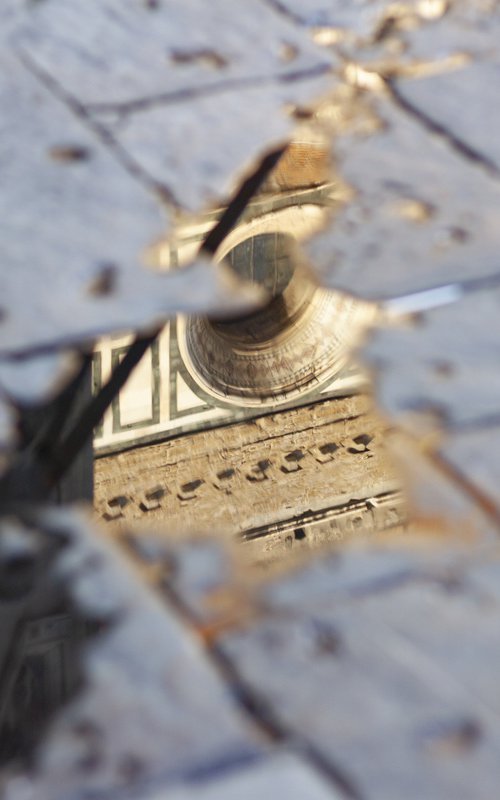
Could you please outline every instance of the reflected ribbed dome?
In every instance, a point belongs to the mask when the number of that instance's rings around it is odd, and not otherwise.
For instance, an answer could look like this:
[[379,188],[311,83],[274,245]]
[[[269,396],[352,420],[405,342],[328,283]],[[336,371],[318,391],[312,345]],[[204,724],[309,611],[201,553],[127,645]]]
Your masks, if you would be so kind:
[[302,394],[333,378],[343,365],[360,322],[366,315],[366,306],[352,299],[318,287],[309,280],[301,266],[297,245],[292,235],[279,232],[265,232],[248,238],[234,246],[225,259],[242,278],[262,285],[271,295],[270,301],[265,307],[242,319],[223,321],[200,317],[181,320],[179,328],[179,344],[183,358],[194,379],[215,397],[243,406],[278,405]]

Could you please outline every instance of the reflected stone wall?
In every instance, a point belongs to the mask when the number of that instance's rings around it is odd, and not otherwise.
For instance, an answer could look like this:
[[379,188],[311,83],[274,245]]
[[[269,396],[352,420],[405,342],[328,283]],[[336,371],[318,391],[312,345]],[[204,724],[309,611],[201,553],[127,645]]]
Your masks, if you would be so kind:
[[158,444],[128,450],[96,461],[96,509],[113,533],[137,524],[143,529],[147,525],[152,531],[195,532],[210,531],[242,539],[258,558],[279,555],[285,550],[311,548],[354,535],[401,527],[404,523],[404,507],[397,476],[384,449],[384,427],[373,413],[369,399],[360,395],[347,398],[332,399],[260,417],[254,420],[190,434]]

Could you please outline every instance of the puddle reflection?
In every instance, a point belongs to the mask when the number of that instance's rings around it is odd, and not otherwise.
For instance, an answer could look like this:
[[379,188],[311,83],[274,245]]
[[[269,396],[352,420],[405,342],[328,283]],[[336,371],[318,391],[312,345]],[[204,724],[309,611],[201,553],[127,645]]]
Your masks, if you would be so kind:
[[66,592],[51,572],[51,563],[55,552],[53,543],[44,540],[43,534],[26,529],[18,523],[4,520],[0,533],[0,767],[4,768],[30,760],[35,744],[39,741],[55,712],[74,695],[82,683],[81,653],[85,641],[96,634],[101,627],[96,622],[85,619],[76,611]]
[[[200,524],[241,540],[257,561],[280,557],[287,550],[315,548],[350,536],[404,526],[404,513],[399,481],[383,447],[384,427],[373,411],[366,376],[352,358],[352,350],[379,313],[376,306],[317,286],[300,245],[322,227],[340,199],[340,190],[330,174],[325,151],[317,141],[302,141],[292,146],[215,253],[215,259],[227,263],[241,279],[257,284],[269,294],[265,306],[238,320],[188,316],[171,323],[157,342],[157,350],[143,359],[141,369],[117,401],[96,440],[96,508],[113,530],[137,521],[141,525],[168,523],[169,529],[181,532],[199,530]],[[152,247],[149,260],[156,269],[180,269],[194,257],[221,213],[216,211],[198,220],[184,220],[173,237]],[[101,374],[106,374],[124,343],[114,340],[99,347]]]

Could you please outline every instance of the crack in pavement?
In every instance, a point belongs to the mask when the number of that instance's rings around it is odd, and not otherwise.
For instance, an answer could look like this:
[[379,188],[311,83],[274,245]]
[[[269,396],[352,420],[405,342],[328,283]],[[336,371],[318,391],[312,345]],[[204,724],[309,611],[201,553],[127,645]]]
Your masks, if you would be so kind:
[[429,132],[438,136],[443,140],[459,155],[474,165],[482,167],[494,181],[500,181],[500,168],[489,158],[462,139],[454,134],[446,127],[435,120],[402,96],[393,80],[389,78],[386,83],[392,98],[399,108],[414,119]]
[[206,86],[181,88],[176,90],[115,103],[89,103],[84,106],[87,112],[93,115],[109,113],[126,114],[141,112],[202,97],[215,96],[229,92],[255,88],[261,86],[278,85],[309,80],[323,76],[333,71],[330,63],[323,62],[313,67],[284,73],[266,76],[250,76],[242,78],[225,79]]
[[449,462],[445,456],[435,452],[431,452],[428,456],[433,465],[437,468],[449,483],[454,486],[456,490],[462,493],[469,498],[475,508],[479,509],[490,521],[500,533],[500,510],[498,507],[481,488],[474,483],[455,466]]
[[23,65],[28,71],[49,93],[66,107],[96,138],[125,170],[132,177],[144,188],[153,193],[157,199],[180,210],[181,205],[170,188],[158,181],[137,163],[115,138],[107,128],[90,114],[86,106],[77,98],[63,87],[55,77],[34,61],[24,49],[16,49],[16,54]]
[[[209,642],[203,639],[205,654],[214,668],[231,692],[237,707],[256,727],[271,744],[280,745],[299,751],[316,771],[337,790],[341,790],[347,800],[367,800],[361,794],[350,775],[330,758],[326,757],[299,732],[289,728],[280,720],[279,715],[264,696],[248,683],[240,673],[237,666],[216,640]],[[198,625],[196,618],[173,585],[162,580],[161,591],[165,601],[191,631],[196,632]]]

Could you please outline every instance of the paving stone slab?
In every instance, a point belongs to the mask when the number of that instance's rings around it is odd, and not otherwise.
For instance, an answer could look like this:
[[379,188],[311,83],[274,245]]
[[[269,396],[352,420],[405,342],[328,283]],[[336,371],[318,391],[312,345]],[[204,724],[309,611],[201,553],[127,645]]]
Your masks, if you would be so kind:
[[495,62],[473,60],[460,68],[413,80],[396,80],[395,85],[399,96],[430,124],[440,128],[458,148],[462,148],[465,157],[483,164],[486,171],[500,179],[500,143],[496,132],[500,123],[500,98],[497,89],[500,78],[500,51]]
[[[368,799],[375,798],[489,798],[495,795],[500,737],[500,722],[497,706],[498,683],[494,665],[499,654],[496,633],[497,599],[481,591],[479,575],[474,587],[469,586],[466,561],[454,575],[453,559],[441,579],[431,565],[403,581],[393,580],[400,569],[389,553],[385,582],[375,582],[367,593],[347,592],[341,603],[336,592],[337,565],[331,560],[331,593],[309,600],[307,570],[295,576],[295,603],[272,610],[258,623],[244,631],[226,635],[220,643],[245,682],[288,730],[303,738],[343,771],[358,795]],[[355,570],[359,554],[346,555]],[[490,553],[486,560],[498,562],[498,553]],[[471,639],[468,632],[477,630]]]
[[500,428],[498,423],[485,425],[476,429],[455,432],[438,445],[437,452],[445,463],[451,467],[455,474],[462,477],[471,487],[472,491],[477,490],[483,497],[486,504],[490,504],[495,513],[500,514],[500,497],[499,493],[500,477]]
[[415,664],[422,663],[421,673],[431,680],[434,672],[436,688],[440,686],[442,692],[462,694],[462,702],[475,702],[488,728],[492,726],[497,732],[500,713],[500,700],[496,670],[491,668],[498,656],[497,616],[498,610],[498,589],[490,590],[500,579],[498,556],[491,555],[485,563],[471,558],[472,566],[449,571],[442,582],[432,581],[423,584],[413,583],[398,595],[396,604],[388,593],[379,593],[370,598],[364,609],[366,619],[381,622],[399,639],[403,648],[407,643],[409,654],[415,652]]
[[464,294],[461,301],[419,313],[418,317],[401,326],[389,327],[376,332],[365,348],[365,359],[373,366],[378,405],[394,420],[418,432],[421,418],[429,417],[431,427],[456,429],[466,425],[476,425],[498,415],[500,392],[500,380],[496,366],[500,353],[500,347],[497,333],[500,305],[500,292],[496,287],[491,289]]
[[333,152],[339,173],[351,189],[351,196],[335,214],[328,229],[310,242],[308,248],[312,264],[322,282],[361,297],[380,300],[436,287],[444,284],[498,274],[498,227],[496,223],[500,186],[483,168],[455,151],[443,137],[430,131],[417,120],[395,106],[388,96],[355,93],[339,104],[340,122],[334,135]]
[[[423,425],[416,427],[416,432],[409,436],[399,428],[392,431],[388,443],[388,450],[399,470],[408,503],[409,535],[416,526],[417,531],[426,532],[432,542],[441,541],[443,546],[463,544],[466,561],[471,547],[477,548],[497,542],[499,530],[498,520],[491,512],[491,505],[479,501],[473,478],[465,460],[463,469],[458,469],[451,457],[448,461],[446,451],[450,442],[460,441],[466,434],[455,431],[445,435],[428,428],[428,420],[424,419]],[[469,486],[464,485],[468,480]]]
[[190,0],[181,4],[168,0],[158,3],[125,5],[117,0],[89,4],[83,0],[53,0],[31,7],[17,33],[14,40],[44,74],[51,77],[110,132],[150,179],[161,182],[177,203],[199,211],[209,201],[225,199],[245,171],[270,148],[290,137],[292,122],[285,108],[309,102],[331,84],[330,70],[335,56],[317,48],[301,28],[261,0],[244,0],[234,7],[221,0],[207,4],[200,0]]

